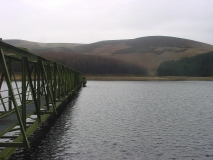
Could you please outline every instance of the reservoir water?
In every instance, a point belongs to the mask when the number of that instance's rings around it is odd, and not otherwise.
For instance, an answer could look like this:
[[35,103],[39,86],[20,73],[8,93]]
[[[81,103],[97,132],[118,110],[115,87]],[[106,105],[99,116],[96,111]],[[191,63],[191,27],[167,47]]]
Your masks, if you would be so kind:
[[83,160],[96,159],[109,160],[113,159],[154,160],[162,160],[171,159],[188,160],[197,159],[201,160],[206,159],[213,159],[213,82],[201,81],[180,81],[164,82],[140,81],[136,82],[122,81],[88,81],[87,87],[81,89],[76,99],[70,103],[46,133],[37,139],[38,143],[29,149],[20,149],[9,159],[42,159],[65,160],[74,159]]

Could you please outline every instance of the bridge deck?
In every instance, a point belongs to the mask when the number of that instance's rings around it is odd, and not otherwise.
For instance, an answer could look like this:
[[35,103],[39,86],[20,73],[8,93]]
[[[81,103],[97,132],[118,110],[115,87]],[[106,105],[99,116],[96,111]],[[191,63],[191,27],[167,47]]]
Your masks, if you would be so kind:
[[[0,117],[0,135],[7,131],[8,129],[9,128],[10,128],[17,125],[18,120],[16,111],[14,109],[13,111],[9,113],[4,116]],[[26,113],[27,117],[29,117],[35,113],[36,111],[35,105],[32,101],[31,103],[28,103],[26,107]],[[45,105],[46,101],[44,96],[42,99],[41,97],[41,106]],[[21,105],[19,108],[21,114]]]
[[[87,82],[83,82],[83,78],[82,73],[63,65],[44,58],[29,52],[28,50],[24,50],[5,43],[0,40],[0,109],[1,107],[0,116],[0,159],[6,159],[15,151],[17,147],[30,147],[29,136],[33,134],[38,127],[52,115],[57,113],[57,109],[64,105],[77,90],[79,88]],[[40,102],[40,106],[36,105],[39,100]],[[30,99],[36,100],[34,102]]]

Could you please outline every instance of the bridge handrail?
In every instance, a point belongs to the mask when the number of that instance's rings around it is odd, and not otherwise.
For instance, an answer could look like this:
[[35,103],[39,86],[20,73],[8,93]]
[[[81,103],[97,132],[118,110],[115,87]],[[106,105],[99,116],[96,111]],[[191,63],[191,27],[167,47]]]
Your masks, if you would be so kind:
[[[72,97],[76,94],[78,89],[83,85],[85,85],[86,81],[81,72],[75,70],[64,65],[34,54],[29,51],[24,50],[11,45],[0,40],[0,111],[0,122],[0,149],[0,159],[5,159],[18,147],[30,147],[28,137],[47,119],[52,115],[57,114],[59,109],[69,102]],[[8,133],[13,132],[15,127],[19,134],[9,142],[3,137]],[[31,122],[28,118],[34,118],[35,121]],[[17,85],[18,80],[21,84]],[[6,85],[3,88],[2,85]]]

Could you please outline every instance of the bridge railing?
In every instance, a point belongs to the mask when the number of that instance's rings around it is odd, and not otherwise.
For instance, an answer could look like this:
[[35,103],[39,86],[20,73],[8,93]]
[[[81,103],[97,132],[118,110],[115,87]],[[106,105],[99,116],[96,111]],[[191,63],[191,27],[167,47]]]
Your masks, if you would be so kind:
[[32,127],[33,122],[38,122],[38,124],[43,121],[42,116],[44,115],[48,115],[53,113],[57,114],[57,107],[69,96],[75,92],[75,90],[83,84],[83,78],[82,73],[58,63],[52,61],[36,55],[29,52],[25,50],[18,48],[0,41],[0,138],[2,137],[16,126],[15,124],[9,123],[8,128],[4,129],[1,129],[1,125],[3,126],[1,119],[6,119],[7,115],[11,113],[16,113],[17,122],[20,128],[21,139],[19,136],[19,143],[15,142],[8,143],[0,141],[0,147],[8,147],[29,146],[28,140],[27,138],[38,125],[34,125],[32,130]]

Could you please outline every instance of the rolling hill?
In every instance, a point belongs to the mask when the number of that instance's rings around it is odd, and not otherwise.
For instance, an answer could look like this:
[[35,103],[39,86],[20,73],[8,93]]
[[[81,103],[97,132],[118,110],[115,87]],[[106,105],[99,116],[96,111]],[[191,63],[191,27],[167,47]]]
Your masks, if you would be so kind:
[[70,49],[74,47],[82,45],[83,44],[71,43],[46,43],[34,42],[23,40],[12,39],[10,40],[2,40],[5,42],[14,46],[19,47],[28,48],[26,49],[33,50],[45,49],[56,48],[65,48]]
[[54,52],[59,54],[62,53],[79,53],[89,55],[95,55],[104,56],[108,57],[140,66],[148,69],[150,75],[155,75],[158,67],[163,61],[176,60],[180,59],[184,57],[189,57],[206,52],[213,51],[213,45],[203,43],[191,40],[173,37],[159,36],[150,36],[148,37],[142,37],[134,39],[118,40],[112,40],[102,41],[94,43],[88,44],[78,44],[60,43],[48,44],[32,42],[15,40],[7,40],[4,42],[20,47],[24,47],[30,49],[33,53],[40,54],[45,54],[45,52]]
[[73,48],[74,50],[82,53],[91,54],[97,54],[106,56],[110,56],[121,60],[126,61],[140,65],[145,67],[149,70],[151,75],[156,74],[156,70],[159,65],[164,61],[173,60],[177,60],[184,57],[189,57],[209,51],[213,51],[213,45],[203,43],[195,41],[179,38],[174,37],[156,36],[152,36],[148,37],[144,37],[133,39],[123,40],[103,41],[95,43],[83,45],[81,46],[77,46]]

